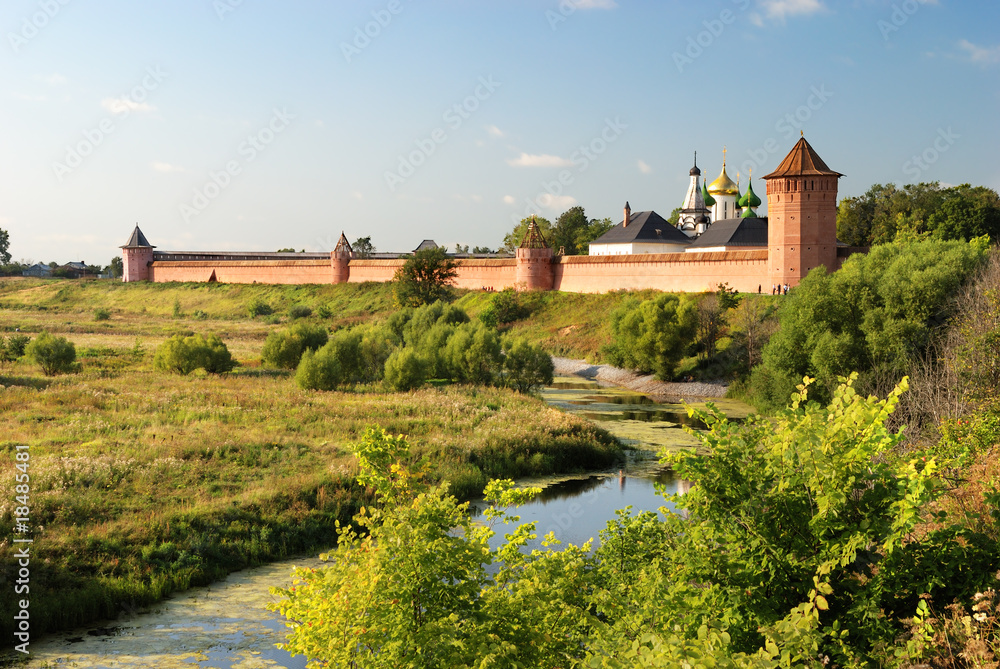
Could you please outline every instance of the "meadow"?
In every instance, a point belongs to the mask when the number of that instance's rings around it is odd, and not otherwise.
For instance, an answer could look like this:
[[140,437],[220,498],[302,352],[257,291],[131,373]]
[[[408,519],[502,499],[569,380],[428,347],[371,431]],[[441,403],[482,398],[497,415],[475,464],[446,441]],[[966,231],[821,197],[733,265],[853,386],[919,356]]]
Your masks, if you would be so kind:
[[[49,378],[27,360],[0,364],[0,405],[5,429],[0,438],[4,475],[13,478],[16,446],[29,445],[32,546],[31,616],[33,634],[70,627],[153,603],[171,592],[217,579],[232,571],[331,545],[336,521],[345,522],[371,497],[353,481],[357,470],[350,448],[372,424],[409,438],[413,464],[425,460],[431,480],[447,480],[459,498],[477,496],[488,479],[610,467],[622,453],[617,440],[589,423],[546,406],[540,399],[502,389],[461,386],[431,387],[408,393],[387,393],[375,386],[325,393],[301,391],[287,372],[263,368],[258,358],[266,335],[287,321],[290,308],[305,305],[314,312],[309,318],[333,328],[382,317],[393,311],[391,291],[385,286],[248,286],[131,284],[16,279],[0,281],[0,334],[50,332],[65,336],[77,346],[78,372]],[[171,335],[192,332],[219,334],[241,365],[231,374],[179,376],[152,369],[152,350]],[[0,500],[0,545],[13,545],[13,493]],[[251,319],[246,305],[253,300],[266,301],[274,314]],[[10,638],[13,601],[0,604],[4,639]],[[552,338],[575,323],[552,316],[548,325]],[[564,348],[583,357],[592,346],[582,339]]]

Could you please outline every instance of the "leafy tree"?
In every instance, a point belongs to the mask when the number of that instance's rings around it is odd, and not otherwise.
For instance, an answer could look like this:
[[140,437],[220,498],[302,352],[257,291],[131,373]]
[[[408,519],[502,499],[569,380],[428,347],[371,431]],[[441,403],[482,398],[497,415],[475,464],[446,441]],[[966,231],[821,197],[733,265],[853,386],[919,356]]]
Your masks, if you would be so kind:
[[479,319],[488,327],[494,328],[511,323],[525,318],[530,314],[530,310],[523,304],[519,295],[513,288],[507,288],[494,294],[487,305],[479,314]]
[[529,343],[525,338],[518,338],[504,338],[503,343],[503,359],[502,372],[504,385],[517,391],[523,393],[529,392],[538,387],[552,384],[554,367],[551,357],[539,346]]
[[296,384],[304,390],[311,390],[330,391],[335,389],[346,381],[338,356],[330,349],[324,347],[316,351],[309,349],[305,350],[297,367],[295,378]]
[[121,278],[123,275],[123,260],[121,256],[116,256],[112,258],[110,263],[107,268],[107,272],[110,278]]
[[474,246],[472,253],[475,254],[490,254],[494,252],[488,247],[482,246]]
[[216,374],[231,371],[236,364],[226,346],[217,335],[212,334],[206,339],[201,333],[189,336],[175,335],[156,348],[154,355],[154,368],[186,375],[200,368],[207,372]]
[[537,227],[545,239],[551,243],[553,227],[551,222],[544,218],[540,217],[529,217],[521,220],[512,231],[505,236],[500,250],[513,255],[522,242],[531,222],[534,221]]
[[18,334],[14,334],[7,338],[0,337],[0,362],[13,362],[25,355],[26,348],[31,340],[26,335]]
[[214,334],[210,334],[205,341],[204,364],[202,365],[206,372],[213,374],[219,374],[230,371],[236,366],[236,362],[233,358],[228,348],[218,335]]
[[457,275],[456,262],[448,256],[443,248],[421,249],[412,255],[397,272],[394,278],[394,286],[396,301],[402,306],[418,306],[432,303],[438,300],[448,301],[452,296],[450,285]]
[[306,323],[296,323],[285,330],[270,333],[265,340],[261,355],[262,361],[266,364],[287,369],[295,369],[298,365],[304,351],[319,349],[328,342],[328,332],[323,326]]
[[295,253],[295,249],[286,247],[287,248],[281,248],[276,251],[278,253]]
[[676,227],[679,222],[680,213],[683,207],[678,207],[673,209],[670,215],[667,220],[668,222]]
[[0,265],[5,265],[10,263],[11,259],[11,255],[9,252],[9,235],[7,231],[0,229]]
[[412,348],[407,347],[394,350],[386,361],[384,371],[384,381],[389,388],[398,391],[406,391],[418,388],[424,384],[427,378],[427,362]]
[[456,242],[455,247],[455,254],[469,254],[469,245],[462,245]]
[[28,343],[24,349],[24,355],[30,360],[39,365],[46,376],[52,376],[62,373],[74,372],[76,356],[75,346],[64,337],[57,337],[47,332],[43,332]]
[[612,342],[601,350],[613,365],[654,373],[664,381],[672,378],[677,364],[683,356],[686,348],[693,336],[697,325],[697,300],[687,296],[682,297],[672,294],[665,294],[642,302],[635,298],[624,300],[611,316]]
[[359,237],[352,245],[352,249],[354,257],[360,259],[368,259],[372,257],[376,251],[376,247],[372,244],[370,235],[363,237]]
[[551,247],[556,250],[563,249],[566,255],[576,255],[580,253],[578,246],[579,238],[585,234],[589,224],[584,208],[580,206],[574,206],[559,216],[552,231],[552,235],[549,239]]

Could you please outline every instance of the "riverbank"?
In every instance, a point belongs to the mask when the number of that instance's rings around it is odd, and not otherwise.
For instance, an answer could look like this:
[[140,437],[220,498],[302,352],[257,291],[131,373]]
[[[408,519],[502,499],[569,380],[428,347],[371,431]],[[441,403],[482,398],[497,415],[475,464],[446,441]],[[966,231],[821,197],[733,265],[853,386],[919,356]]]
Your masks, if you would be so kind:
[[658,379],[653,375],[646,375],[604,364],[592,364],[582,360],[559,357],[552,357],[555,374],[561,376],[576,376],[603,384],[617,386],[641,393],[659,402],[678,402],[683,399],[694,398],[722,398],[726,396],[728,385],[721,383],[693,382],[665,382]]

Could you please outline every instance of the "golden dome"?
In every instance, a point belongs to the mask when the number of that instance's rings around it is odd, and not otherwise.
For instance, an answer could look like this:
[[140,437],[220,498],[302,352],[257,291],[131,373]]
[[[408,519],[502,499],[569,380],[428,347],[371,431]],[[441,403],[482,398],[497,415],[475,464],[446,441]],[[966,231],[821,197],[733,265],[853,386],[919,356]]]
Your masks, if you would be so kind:
[[729,195],[740,196],[738,185],[730,179],[726,172],[725,160],[722,171],[719,177],[708,186],[708,192],[713,195]]

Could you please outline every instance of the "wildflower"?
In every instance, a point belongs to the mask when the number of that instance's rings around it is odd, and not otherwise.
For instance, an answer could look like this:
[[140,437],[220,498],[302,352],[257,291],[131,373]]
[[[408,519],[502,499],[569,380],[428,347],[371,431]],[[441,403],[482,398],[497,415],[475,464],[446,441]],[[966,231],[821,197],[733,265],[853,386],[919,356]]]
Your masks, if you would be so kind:
[[976,621],[981,623],[986,621],[987,619],[987,614],[983,613],[976,613],[972,616]]

